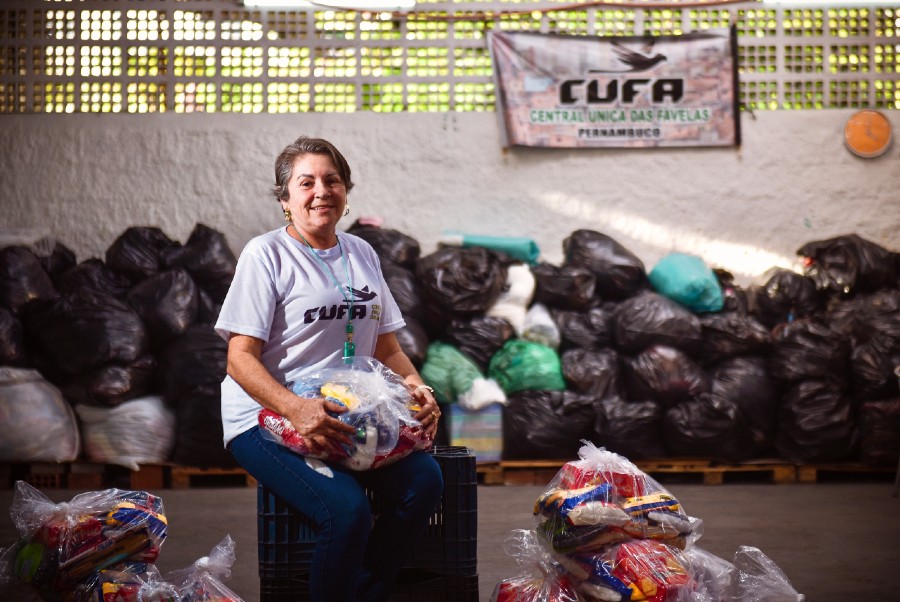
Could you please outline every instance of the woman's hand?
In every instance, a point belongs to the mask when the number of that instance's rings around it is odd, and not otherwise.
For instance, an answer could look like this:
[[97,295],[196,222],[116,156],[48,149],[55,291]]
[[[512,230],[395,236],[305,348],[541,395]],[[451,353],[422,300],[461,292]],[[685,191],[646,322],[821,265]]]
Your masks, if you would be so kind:
[[428,437],[432,439],[436,436],[438,423],[441,416],[441,412],[433,395],[431,388],[426,385],[421,385],[413,389],[412,393],[413,401],[421,407],[420,411],[414,415],[415,419],[422,423],[425,428],[425,432]]
[[285,416],[304,439],[312,455],[319,456],[346,456],[346,452],[342,445],[349,446],[352,442],[350,437],[356,430],[351,426],[330,415],[329,412],[341,414],[349,410],[346,406],[320,398],[313,399],[297,397]]

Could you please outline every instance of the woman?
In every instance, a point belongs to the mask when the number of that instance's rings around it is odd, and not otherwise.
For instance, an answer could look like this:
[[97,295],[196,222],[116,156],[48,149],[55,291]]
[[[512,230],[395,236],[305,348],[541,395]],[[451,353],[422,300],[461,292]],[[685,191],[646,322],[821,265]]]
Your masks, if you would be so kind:
[[[228,342],[227,375],[222,385],[222,414],[226,446],[246,471],[316,524],[317,542],[310,568],[310,599],[329,601],[386,599],[398,572],[407,559],[439,501],[443,485],[439,467],[430,455],[417,451],[395,463],[375,470],[356,472],[303,457],[264,437],[257,426],[257,414],[263,406],[288,418],[314,452],[339,452],[341,444],[349,444],[353,428],[328,414],[345,412],[345,407],[322,399],[299,398],[285,384],[324,367],[339,367],[344,359],[354,355],[374,357],[403,378],[422,410],[415,415],[433,439],[440,414],[435,399],[399,345],[394,332],[405,324],[381,272],[379,260],[372,247],[359,238],[337,230],[339,219],[348,213],[347,195],[353,185],[349,163],[329,141],[301,136],[276,158],[274,195],[281,205],[288,225],[252,239],[241,253],[236,272],[215,327]],[[380,504],[375,525],[364,488],[372,489]]]

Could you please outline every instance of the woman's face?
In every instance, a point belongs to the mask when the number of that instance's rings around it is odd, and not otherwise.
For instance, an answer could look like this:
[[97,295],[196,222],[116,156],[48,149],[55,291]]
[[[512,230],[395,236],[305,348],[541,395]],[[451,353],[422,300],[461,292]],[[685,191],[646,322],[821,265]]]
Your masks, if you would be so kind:
[[293,225],[314,246],[334,244],[334,235],[338,221],[342,216],[346,206],[347,198],[346,186],[329,155],[307,154],[298,157],[294,162],[288,187],[289,198],[281,201],[283,209],[290,210]]

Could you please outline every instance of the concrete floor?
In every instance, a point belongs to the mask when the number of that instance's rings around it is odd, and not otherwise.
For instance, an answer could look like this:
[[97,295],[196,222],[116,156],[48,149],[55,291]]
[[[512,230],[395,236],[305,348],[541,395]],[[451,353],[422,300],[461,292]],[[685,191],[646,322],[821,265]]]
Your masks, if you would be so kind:
[[[713,485],[662,483],[679,500],[688,514],[704,520],[704,533],[697,546],[730,562],[739,545],[757,546],[782,569],[797,590],[813,602],[899,599],[893,579],[900,565],[900,499],[892,496],[893,484],[884,479],[877,481],[779,485],[752,483]],[[212,488],[184,490],[163,490],[155,492],[163,498],[169,523],[168,538],[162,549],[157,566],[164,572],[191,565],[197,558],[205,555],[228,533],[235,539],[237,559],[228,585],[247,602],[259,602],[256,545],[256,489]],[[478,486],[478,564],[480,601],[487,602],[498,581],[521,574],[515,560],[504,553],[502,545],[513,529],[528,529],[534,526],[531,508],[544,486]],[[8,546],[16,537],[10,517],[4,512],[0,520],[0,547]],[[78,492],[63,490],[44,491],[54,501],[66,501]],[[0,491],[0,508],[9,509],[13,491]],[[7,594],[0,593],[0,600],[14,600]]]

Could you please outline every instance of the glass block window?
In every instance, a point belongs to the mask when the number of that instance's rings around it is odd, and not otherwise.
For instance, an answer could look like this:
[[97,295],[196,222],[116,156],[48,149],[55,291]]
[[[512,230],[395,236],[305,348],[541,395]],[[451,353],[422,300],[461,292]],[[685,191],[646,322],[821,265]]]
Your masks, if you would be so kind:
[[746,110],[803,110],[853,107],[900,108],[900,4],[839,6],[834,3],[778,6],[740,4],[703,6],[648,0],[646,9],[636,6],[643,0],[633,0],[627,5],[577,6],[563,0],[438,0],[402,13],[335,9],[298,10],[245,8],[236,0],[5,0],[0,7],[0,113],[105,113],[198,112],[263,113],[333,112],[458,112],[495,110],[493,69],[485,38],[491,30],[554,33],[578,36],[678,35],[732,25],[736,29],[740,104]]

